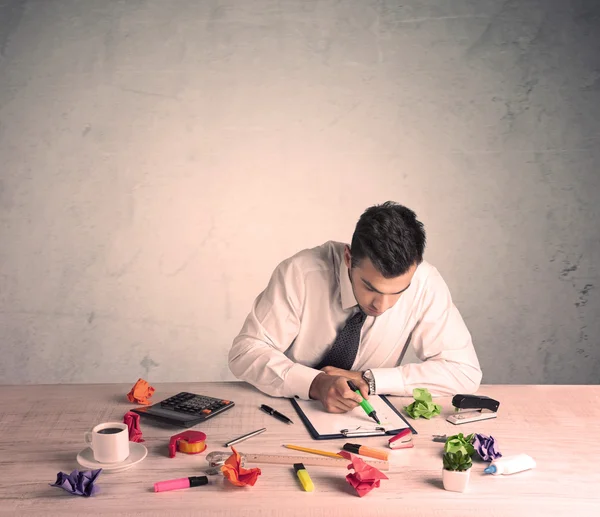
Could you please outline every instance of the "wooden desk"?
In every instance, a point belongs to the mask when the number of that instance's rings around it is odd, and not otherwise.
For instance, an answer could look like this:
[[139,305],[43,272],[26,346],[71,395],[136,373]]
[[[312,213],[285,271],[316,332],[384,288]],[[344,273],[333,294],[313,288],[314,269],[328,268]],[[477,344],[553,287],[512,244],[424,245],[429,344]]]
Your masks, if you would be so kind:
[[[0,515],[105,515],[300,516],[485,516],[545,516],[568,515],[572,517],[600,515],[600,386],[483,386],[479,393],[497,398],[501,403],[498,419],[455,427],[444,420],[452,410],[449,398],[438,399],[444,409],[441,417],[413,422],[419,434],[415,438],[415,448],[396,451],[389,479],[362,499],[356,496],[344,479],[345,469],[311,467],[309,471],[317,491],[304,493],[290,467],[261,464],[262,474],[253,488],[231,487],[222,477],[212,477],[210,486],[155,494],[152,490],[154,481],[197,475],[205,464],[204,455],[168,457],[168,438],[179,429],[155,427],[143,419],[142,430],[149,453],[146,459],[126,472],[101,474],[98,481],[102,493],[90,498],[77,497],[47,485],[54,482],[58,471],[70,472],[77,467],[76,454],[84,448],[83,432],[103,421],[121,421],[125,412],[133,406],[124,398],[131,385],[57,385],[49,386],[0,386]],[[234,400],[236,407],[198,427],[208,435],[208,451],[223,450],[222,444],[239,435],[266,426],[268,431],[237,446],[240,452],[284,452],[281,443],[292,443],[330,450],[338,449],[346,440],[314,442],[286,399],[271,399],[244,383],[155,384],[154,402],[185,390]],[[538,461],[537,469],[510,476],[484,476],[482,463],[474,462],[469,491],[463,494],[444,491],[441,484],[441,444],[432,442],[432,434],[451,434],[477,432],[494,435],[504,455],[526,452]],[[258,410],[258,404],[265,402],[296,420],[292,427]],[[359,440],[371,446],[384,446],[387,440],[378,436]],[[411,400],[392,398],[399,409]]]

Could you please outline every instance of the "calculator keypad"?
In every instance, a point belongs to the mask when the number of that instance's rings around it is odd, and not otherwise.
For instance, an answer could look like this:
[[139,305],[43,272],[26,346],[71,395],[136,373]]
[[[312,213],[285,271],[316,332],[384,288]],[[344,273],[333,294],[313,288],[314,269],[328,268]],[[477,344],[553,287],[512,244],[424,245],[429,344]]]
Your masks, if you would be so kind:
[[195,394],[187,392],[182,392],[174,396],[164,400],[160,404],[163,409],[168,409],[176,412],[206,417],[211,413],[220,409],[230,404],[230,401],[226,401],[210,397]]

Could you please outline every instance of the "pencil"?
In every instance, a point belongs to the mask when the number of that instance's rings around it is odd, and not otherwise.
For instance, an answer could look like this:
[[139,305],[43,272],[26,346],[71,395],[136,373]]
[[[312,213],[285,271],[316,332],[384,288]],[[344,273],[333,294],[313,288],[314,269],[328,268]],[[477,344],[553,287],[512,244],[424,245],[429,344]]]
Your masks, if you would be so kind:
[[343,458],[342,456],[336,453],[314,449],[297,446],[296,445],[284,444],[283,446],[289,449],[291,449],[309,453],[325,456],[336,458]]

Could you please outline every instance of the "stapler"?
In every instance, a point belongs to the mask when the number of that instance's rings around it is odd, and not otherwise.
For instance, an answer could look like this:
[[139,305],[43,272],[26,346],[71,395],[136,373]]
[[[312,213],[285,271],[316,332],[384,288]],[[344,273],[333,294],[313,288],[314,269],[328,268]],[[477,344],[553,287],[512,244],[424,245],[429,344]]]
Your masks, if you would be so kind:
[[412,440],[412,431],[409,429],[404,429],[388,440],[388,444],[391,449],[395,449],[410,448],[414,447]]
[[475,395],[457,394],[452,398],[452,403],[455,407],[455,413],[447,418],[447,421],[456,425],[461,424],[489,419],[496,418],[499,405],[498,401],[489,397]]

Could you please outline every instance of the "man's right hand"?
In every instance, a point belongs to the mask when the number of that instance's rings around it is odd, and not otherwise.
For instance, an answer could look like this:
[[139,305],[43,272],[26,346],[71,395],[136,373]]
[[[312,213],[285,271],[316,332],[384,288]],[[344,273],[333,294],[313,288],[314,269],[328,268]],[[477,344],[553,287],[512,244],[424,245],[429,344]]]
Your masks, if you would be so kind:
[[352,410],[362,402],[362,398],[350,389],[347,383],[348,379],[344,377],[331,375],[324,373],[320,373],[313,381],[310,387],[309,394],[311,399],[320,400],[327,411],[333,413],[344,413]]

